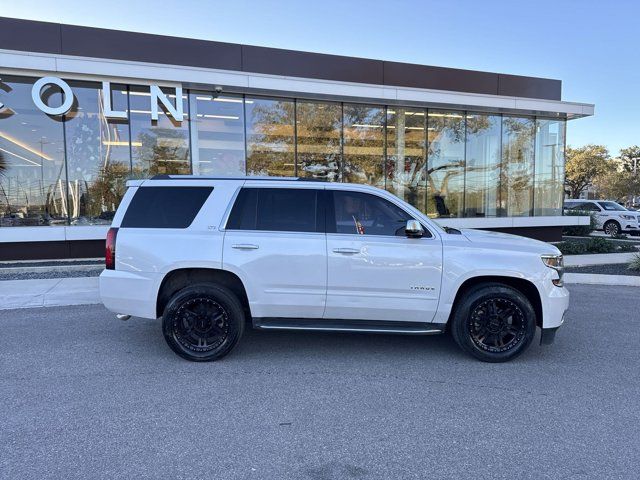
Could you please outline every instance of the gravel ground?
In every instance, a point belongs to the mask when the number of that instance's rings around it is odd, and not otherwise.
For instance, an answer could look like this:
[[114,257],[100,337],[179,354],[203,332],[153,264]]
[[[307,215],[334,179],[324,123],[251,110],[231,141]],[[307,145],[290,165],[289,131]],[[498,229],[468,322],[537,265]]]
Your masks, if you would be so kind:
[[105,260],[101,258],[102,259],[88,259],[66,260],[36,261],[12,261],[0,262],[0,273],[3,269],[10,268],[19,268],[42,267],[53,267],[76,266],[83,266],[104,265]]
[[565,272],[570,273],[601,274],[614,275],[640,276],[640,271],[629,270],[627,262],[622,264],[614,264],[600,265],[577,267],[565,267]]
[[0,268],[0,281],[7,280],[49,279],[56,278],[90,277],[98,277],[104,268],[102,265],[79,270],[78,269],[68,270],[32,271],[24,271],[4,272]]
[[0,311],[0,479],[193,479],[256,480],[535,479],[637,479],[640,471],[640,378],[638,288],[571,285],[572,304],[554,345],[540,347],[536,342],[519,358],[507,364],[483,364],[463,354],[448,335],[432,337],[247,331],[236,350],[218,363],[190,363],[179,358],[166,346],[159,321],[134,318],[122,323],[100,305]]
[[98,277],[104,268],[104,259],[72,259],[66,260],[6,262],[0,262],[0,281],[9,280],[46,279],[59,278],[86,277]]

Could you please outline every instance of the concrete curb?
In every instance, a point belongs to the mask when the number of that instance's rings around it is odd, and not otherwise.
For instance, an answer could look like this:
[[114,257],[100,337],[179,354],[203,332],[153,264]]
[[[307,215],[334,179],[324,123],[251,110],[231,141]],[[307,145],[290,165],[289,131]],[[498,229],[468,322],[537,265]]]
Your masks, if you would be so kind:
[[77,278],[14,280],[0,281],[0,309],[9,309],[58,306],[92,304],[100,303],[98,277],[82,277]]
[[626,286],[636,286],[640,287],[640,276],[611,275],[605,274],[589,274],[569,273],[565,273],[563,277],[566,284],[592,284]]

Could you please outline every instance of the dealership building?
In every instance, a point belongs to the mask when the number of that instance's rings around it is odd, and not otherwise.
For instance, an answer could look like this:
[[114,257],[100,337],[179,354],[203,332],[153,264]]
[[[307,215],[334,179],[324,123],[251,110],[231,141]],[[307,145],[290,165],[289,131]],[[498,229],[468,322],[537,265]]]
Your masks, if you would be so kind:
[[562,216],[566,121],[594,114],[593,104],[562,101],[559,80],[393,62],[5,18],[0,18],[0,260],[102,256],[106,231],[130,178],[147,178],[158,174],[233,175],[272,175],[369,184],[394,193],[444,225],[505,231],[550,240],[559,239],[562,227],[585,219]]

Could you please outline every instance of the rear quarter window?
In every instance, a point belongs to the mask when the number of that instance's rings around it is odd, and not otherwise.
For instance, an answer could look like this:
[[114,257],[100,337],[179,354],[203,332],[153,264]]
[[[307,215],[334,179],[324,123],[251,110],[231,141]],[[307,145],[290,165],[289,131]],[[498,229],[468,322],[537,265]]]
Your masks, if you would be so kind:
[[213,190],[213,187],[193,187],[185,186],[171,187],[140,187],[134,195],[121,223],[121,227],[128,228],[187,228],[192,222]]

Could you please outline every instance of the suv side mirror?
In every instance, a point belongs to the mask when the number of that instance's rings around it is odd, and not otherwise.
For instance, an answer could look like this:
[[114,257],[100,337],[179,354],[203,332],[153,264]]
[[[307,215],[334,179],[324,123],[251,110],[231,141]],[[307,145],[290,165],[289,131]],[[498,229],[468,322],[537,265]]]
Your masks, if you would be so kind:
[[405,233],[408,238],[420,238],[424,235],[424,231],[419,221],[412,219],[406,221]]

